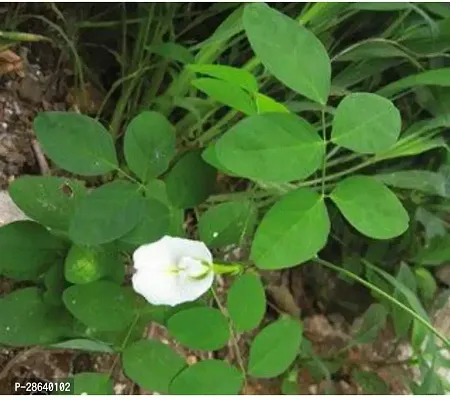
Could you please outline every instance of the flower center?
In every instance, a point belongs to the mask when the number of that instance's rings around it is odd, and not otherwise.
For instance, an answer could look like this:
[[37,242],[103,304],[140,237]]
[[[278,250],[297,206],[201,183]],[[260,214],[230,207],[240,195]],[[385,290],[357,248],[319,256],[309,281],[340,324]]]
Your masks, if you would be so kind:
[[199,260],[191,257],[182,257],[177,265],[172,266],[167,269],[167,273],[173,275],[185,276],[186,277],[195,280],[200,280],[204,278],[209,274],[211,270],[211,266],[203,260]]

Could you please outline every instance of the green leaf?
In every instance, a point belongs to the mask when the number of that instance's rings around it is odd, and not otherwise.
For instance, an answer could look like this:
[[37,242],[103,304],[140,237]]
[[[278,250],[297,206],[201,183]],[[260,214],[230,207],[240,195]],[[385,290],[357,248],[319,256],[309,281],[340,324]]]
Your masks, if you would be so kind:
[[250,348],[248,367],[248,374],[257,378],[272,378],[281,374],[288,369],[298,355],[302,338],[303,329],[299,321],[289,317],[282,317],[281,319],[265,327],[255,338]]
[[445,221],[434,213],[430,212],[424,207],[418,207],[415,216],[415,220],[422,224],[425,230],[425,241],[429,244],[431,240],[437,237],[441,236],[445,236],[446,232],[446,225]]
[[240,244],[245,236],[252,233],[257,217],[257,209],[254,204],[248,201],[231,201],[214,206],[210,208],[200,217],[198,225],[200,239],[209,247],[221,247],[231,245],[236,245]]
[[433,266],[439,266],[448,261],[450,261],[450,233],[445,236],[436,237],[432,240],[429,245],[425,247],[414,257],[414,261],[421,264]]
[[23,289],[17,290],[3,297],[0,301],[0,343],[4,345],[15,346],[19,347],[26,346],[47,344],[61,339],[63,336],[68,334],[67,328],[70,324],[66,316],[53,307],[44,303],[41,292],[35,286]]
[[243,385],[243,377],[241,372],[224,361],[211,359],[201,361],[185,369],[179,374],[175,378],[170,385],[170,393],[176,395],[238,395]]
[[167,205],[153,198],[146,198],[144,201],[145,206],[143,216],[140,222],[127,234],[121,238],[122,241],[136,245],[140,245],[153,242],[159,239],[166,234],[168,234],[171,216],[171,212]]
[[88,176],[102,175],[118,168],[118,163],[114,143],[110,134],[99,122],[85,115],[73,112],[46,112],[38,114],[34,121],[34,129],[42,148],[49,158],[62,168],[73,173]]
[[151,111],[144,111],[131,120],[126,130],[124,141],[124,153],[126,161],[130,169],[144,182],[156,177],[166,171],[172,158],[175,153],[175,144],[176,138],[175,129],[170,123],[162,114]]
[[[411,326],[412,320],[413,322],[413,317],[395,304],[392,304],[392,316],[394,327],[397,337],[404,338],[407,334]],[[402,263],[397,274],[396,279],[397,281],[402,283],[409,288],[416,294],[417,289],[416,280],[414,274],[407,264]],[[393,297],[403,304],[407,305],[408,304],[407,300],[404,295],[399,289],[395,289]]]
[[365,235],[377,239],[388,239],[396,237],[405,232],[408,227],[409,221],[409,216],[396,196],[384,185],[371,177],[365,176],[351,176],[339,182],[333,191],[330,196],[349,223],[359,231]]
[[375,395],[373,394],[381,395],[385,395],[389,394],[389,388],[385,381],[381,379],[377,373],[373,372],[363,371],[357,370],[353,370],[352,375],[353,380],[362,388],[363,394],[368,395]]
[[400,59],[372,59],[370,60],[365,60],[361,62],[351,63],[341,71],[334,76],[332,82],[332,86],[341,89],[348,89],[361,82],[367,79],[382,73],[385,71],[402,63],[404,61]]
[[379,89],[377,93],[382,96],[391,97],[404,90],[418,86],[439,86],[446,87],[450,86],[450,68],[442,68],[440,69],[435,69],[408,76],[402,79],[400,79]]
[[255,93],[255,100],[258,114],[267,113],[290,113],[289,109],[285,105],[278,102],[270,97],[260,93]]
[[359,153],[376,153],[390,148],[397,140],[401,130],[401,118],[400,113],[392,102],[380,96],[369,93],[352,93],[344,98],[339,104],[334,115],[331,139],[333,143]]
[[216,350],[225,346],[229,339],[230,332],[227,320],[219,310],[208,307],[195,307],[189,309],[180,311],[169,318],[167,325],[170,334],[182,344],[192,349],[209,351]]
[[300,390],[299,385],[297,381],[298,373],[298,369],[293,369],[295,370],[290,371],[288,375],[283,379],[281,387],[281,394],[286,395],[297,395],[301,394],[299,388]]
[[244,332],[249,331],[255,328],[261,323],[266,311],[266,300],[264,288],[259,277],[251,273],[247,273],[236,280],[228,291],[227,304],[227,308],[231,319],[235,327],[238,332]]
[[202,159],[207,163],[212,166],[219,171],[226,174],[230,176],[237,177],[237,175],[232,172],[228,169],[223,166],[219,161],[217,157],[215,145],[215,143],[213,143],[208,146],[202,153]]
[[35,222],[29,221],[17,221],[0,227],[0,274],[13,279],[22,280],[32,280],[37,278],[44,272],[52,266],[52,264],[57,258],[62,256],[67,245],[65,241],[52,235],[42,226]]
[[90,339],[79,338],[81,339],[73,339],[62,342],[56,343],[47,347],[54,348],[63,349],[78,350],[90,352],[114,353],[114,350],[108,345],[104,343]]
[[120,259],[117,250],[111,246],[105,247],[86,247],[80,246],[73,244],[65,259],[64,270],[65,279],[69,282],[76,284],[83,284],[95,281],[107,276],[118,276],[118,271],[126,269]]
[[84,394],[91,395],[110,395],[114,394],[112,381],[109,379],[109,375],[105,373],[83,372],[84,373],[75,374],[73,377],[73,395],[80,395]]
[[390,173],[374,175],[374,178],[387,185],[403,189],[417,190],[432,195],[436,195],[446,197],[450,197],[450,193],[447,193],[446,186],[446,182],[445,178],[442,174],[430,171],[422,170],[404,170]]
[[352,7],[359,10],[382,11],[394,11],[407,9],[411,7],[409,3],[389,2],[363,2],[359,3],[351,3]]
[[258,91],[258,84],[256,79],[251,73],[246,70],[225,65],[209,64],[192,64],[187,66],[191,71],[209,76],[239,86],[241,88],[246,90],[251,93]]
[[411,309],[414,312],[415,316],[413,323],[412,341],[413,348],[418,349],[420,348],[424,340],[428,330],[432,330],[436,334],[437,331],[433,328],[429,321],[429,317],[423,307],[416,295],[412,290],[389,274],[372,264],[364,260],[363,261],[364,263],[369,270],[376,273],[382,277],[396,289],[403,294]]
[[326,105],[330,89],[331,66],[329,57],[326,50],[320,41],[308,30],[294,20],[262,3],[254,3],[245,6],[243,18],[244,27],[252,48],[265,67],[280,81],[291,89],[321,104]]
[[50,305],[57,306],[63,306],[62,298],[62,294],[65,289],[68,285],[64,278],[64,259],[57,259],[52,265],[45,273],[43,279],[46,290],[43,295],[44,302]]
[[431,365],[431,367],[425,369],[424,376],[423,380],[419,387],[414,391],[414,395],[443,395],[447,394],[443,387],[441,379],[444,379],[439,376],[434,365]]
[[72,286],[66,289],[63,294],[63,301],[68,310],[79,320],[89,327],[101,331],[118,331],[124,329],[131,324],[134,316],[134,303],[130,294],[126,289],[115,283],[106,281],[98,281],[85,284]]
[[86,192],[83,184],[79,181],[64,178],[44,176],[23,176],[13,181],[9,188],[9,193],[17,206],[30,218],[42,224],[51,228],[64,231],[68,230],[70,220],[73,214],[78,201],[85,196]]
[[194,57],[189,50],[185,47],[177,43],[171,42],[167,42],[160,44],[153,44],[147,47],[149,51],[162,57],[166,59],[179,62],[183,64],[188,64],[194,62]]
[[354,334],[354,338],[349,346],[352,346],[367,343],[371,343],[375,341],[378,335],[378,334],[385,325],[388,312],[384,306],[380,304],[376,303],[370,306],[365,312],[362,317],[362,321],[358,331]]
[[278,182],[287,182],[308,177],[321,166],[324,155],[324,149],[323,142],[313,126],[304,120],[293,114],[281,113],[269,113],[252,116],[238,122],[221,137],[215,145],[216,153],[219,163],[237,175],[255,180]]
[[168,393],[170,383],[186,365],[183,358],[168,346],[151,339],[149,340],[141,340],[134,343],[125,348],[122,357],[123,368],[126,375],[140,386],[145,389],[162,393]]
[[375,38],[371,39],[366,39],[351,46],[351,49],[347,51],[345,49],[335,60],[344,61],[364,61],[379,58],[410,58],[409,54],[402,50],[402,49],[395,41],[379,38]]
[[146,197],[155,199],[166,205],[169,209],[169,224],[168,233],[172,236],[182,237],[185,235],[183,226],[184,220],[184,210],[174,207],[170,202],[168,198],[167,193],[165,182],[161,180],[154,180],[149,182],[146,186]]
[[419,137],[412,140],[400,142],[399,140],[395,146],[379,155],[381,157],[385,160],[395,158],[402,157],[411,156],[419,154],[438,148],[448,148],[448,147],[444,139],[440,137],[431,138],[427,137]]
[[311,189],[301,188],[287,194],[268,211],[257,229],[251,250],[251,258],[260,269],[280,269],[300,264],[313,258],[326,244],[330,228],[330,223],[326,207],[323,198]]
[[174,207],[182,209],[191,208],[203,202],[210,194],[214,190],[216,179],[216,171],[202,160],[200,151],[189,151],[178,161],[168,174],[165,181],[168,199]]
[[241,112],[247,115],[252,115],[256,113],[256,107],[252,98],[245,90],[233,83],[211,78],[199,78],[191,81],[191,84],[196,88],[215,100]]
[[423,268],[418,268],[414,271],[415,275],[419,293],[425,302],[431,302],[436,294],[438,287],[435,279],[431,273],[427,269]]
[[82,200],[79,204],[72,219],[69,231],[70,238],[76,243],[80,245],[98,245],[113,241],[123,236],[132,230],[138,223],[141,219],[143,214],[144,202],[142,196],[138,193],[139,187],[136,185],[125,181],[115,180],[96,189]]

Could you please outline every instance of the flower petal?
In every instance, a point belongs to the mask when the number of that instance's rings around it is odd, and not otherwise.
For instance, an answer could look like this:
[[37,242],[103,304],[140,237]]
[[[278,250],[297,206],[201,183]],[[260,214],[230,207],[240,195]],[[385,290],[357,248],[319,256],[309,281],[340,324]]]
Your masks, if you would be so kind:
[[164,237],[155,242],[141,246],[134,252],[133,257],[134,268],[137,270],[145,268],[154,271],[164,271],[173,266],[176,265],[176,258],[174,257],[167,240]]
[[181,238],[166,236],[161,239],[165,241],[170,249],[171,253],[177,260],[177,265],[182,257],[189,257],[203,261],[211,264],[213,260],[212,254],[207,247],[203,242]]
[[196,300],[206,292],[212,285],[214,278],[213,272],[208,273],[203,279],[193,279],[182,272],[177,274],[173,273],[155,272],[144,269],[136,271],[132,278],[133,287],[135,291],[143,296],[150,303],[156,305],[164,305],[175,306],[182,303]]

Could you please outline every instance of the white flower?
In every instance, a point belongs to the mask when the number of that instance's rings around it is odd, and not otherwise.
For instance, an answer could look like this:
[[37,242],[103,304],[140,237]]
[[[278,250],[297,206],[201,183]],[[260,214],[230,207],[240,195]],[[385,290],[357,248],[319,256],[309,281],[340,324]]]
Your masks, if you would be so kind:
[[186,302],[192,301],[200,297],[212,286],[214,275],[212,268],[213,257],[209,250],[203,242],[168,236],[165,236],[158,241],[141,246],[134,252],[133,257],[135,272],[132,278],[133,289],[144,297],[148,302],[155,305],[165,305],[174,306]]

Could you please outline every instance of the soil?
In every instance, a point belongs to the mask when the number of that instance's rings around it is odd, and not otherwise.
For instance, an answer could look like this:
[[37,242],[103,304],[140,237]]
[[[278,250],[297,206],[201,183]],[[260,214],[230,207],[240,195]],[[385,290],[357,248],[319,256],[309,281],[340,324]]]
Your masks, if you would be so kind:
[[[0,189],[6,188],[13,179],[25,174],[48,174],[49,167],[34,136],[32,121],[39,111],[77,109],[76,98],[73,91],[67,83],[70,79],[70,72],[61,68],[52,49],[31,47],[13,49],[20,60],[15,59],[16,68],[0,77]],[[316,354],[326,359],[348,343],[352,332],[360,321],[356,316],[360,315],[370,302],[370,296],[356,285],[347,284],[319,266],[312,264],[282,272],[266,274],[267,290],[270,302],[267,322],[283,312],[302,318],[306,337],[311,343]],[[13,394],[13,381],[20,379],[54,380],[82,372],[98,372],[111,373],[115,394],[150,394],[133,383],[122,374],[119,361],[116,355],[86,353],[81,351],[53,350],[33,347],[21,349],[0,348],[0,394]],[[391,393],[407,393],[403,378],[414,378],[414,371],[401,363],[409,354],[408,346],[397,342],[392,328],[388,326],[379,336],[375,343],[354,348],[331,381],[314,379],[306,368],[299,368],[295,384],[297,392],[304,394],[334,393],[341,394],[361,394],[361,389],[351,378],[352,367],[356,365],[377,373],[389,386]],[[223,350],[214,354],[191,352],[170,339],[163,327],[153,324],[147,328],[146,336],[156,338],[169,345],[185,356],[188,363],[194,363],[201,359],[216,357],[236,362],[235,346],[231,343]],[[275,379],[262,381],[250,380],[242,393],[249,394],[281,394],[281,380]],[[346,293],[346,301],[360,306],[356,313],[337,307],[333,299]],[[248,347],[255,334],[238,336],[238,346],[244,358],[248,355]],[[0,295],[5,295],[15,287],[12,281],[0,277]],[[227,285],[226,279],[217,292],[223,296]]]

